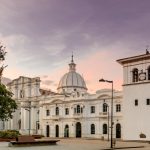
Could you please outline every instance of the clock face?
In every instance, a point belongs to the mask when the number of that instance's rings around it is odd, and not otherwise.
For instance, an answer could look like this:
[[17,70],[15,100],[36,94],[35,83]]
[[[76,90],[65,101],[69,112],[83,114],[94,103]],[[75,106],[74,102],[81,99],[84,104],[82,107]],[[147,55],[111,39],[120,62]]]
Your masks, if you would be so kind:
[[146,73],[140,73],[139,76],[139,81],[147,80],[146,79]]

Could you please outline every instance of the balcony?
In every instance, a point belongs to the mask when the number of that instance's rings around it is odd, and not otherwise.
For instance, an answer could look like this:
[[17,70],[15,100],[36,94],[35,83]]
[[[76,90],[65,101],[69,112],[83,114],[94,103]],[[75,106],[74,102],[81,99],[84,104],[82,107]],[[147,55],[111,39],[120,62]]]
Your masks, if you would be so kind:
[[103,118],[107,118],[108,116],[108,112],[101,112],[100,111],[99,116]]
[[83,113],[75,113],[74,115],[73,113],[73,118],[76,119],[82,118],[83,117]]

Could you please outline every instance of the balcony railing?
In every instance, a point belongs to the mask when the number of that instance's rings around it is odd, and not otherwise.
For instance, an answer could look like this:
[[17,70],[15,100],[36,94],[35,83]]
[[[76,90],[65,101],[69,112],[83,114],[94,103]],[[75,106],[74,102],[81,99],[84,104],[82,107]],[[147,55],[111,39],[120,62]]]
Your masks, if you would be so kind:
[[79,118],[83,117],[83,113],[74,113],[73,116],[75,118]]
[[108,112],[100,112],[99,115],[101,117],[108,117]]

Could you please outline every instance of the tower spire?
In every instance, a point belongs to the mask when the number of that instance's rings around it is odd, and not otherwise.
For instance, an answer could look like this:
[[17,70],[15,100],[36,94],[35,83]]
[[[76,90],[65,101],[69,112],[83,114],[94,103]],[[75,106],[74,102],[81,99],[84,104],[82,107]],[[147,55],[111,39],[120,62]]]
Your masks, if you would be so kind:
[[73,53],[72,51],[71,62],[69,65],[69,71],[76,71],[76,64],[74,62],[74,58]]

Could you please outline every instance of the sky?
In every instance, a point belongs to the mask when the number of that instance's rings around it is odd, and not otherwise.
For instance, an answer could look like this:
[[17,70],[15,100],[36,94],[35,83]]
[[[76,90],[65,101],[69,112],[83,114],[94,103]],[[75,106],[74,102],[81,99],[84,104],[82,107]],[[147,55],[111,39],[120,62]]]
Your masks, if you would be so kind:
[[9,65],[4,71],[3,76],[12,79],[18,78],[19,76],[36,77],[41,77],[41,87],[56,91],[60,79],[68,70],[68,64],[70,64],[72,52],[74,55],[74,60],[77,65],[77,72],[81,74],[84,78],[89,92],[93,93],[99,89],[104,88],[110,88],[110,85],[106,83],[98,83],[99,79],[103,77],[105,79],[114,81],[114,88],[118,90],[122,90],[123,79],[122,70],[122,66],[117,63],[116,60],[126,57],[142,54],[144,54],[146,48],[150,43],[149,37],[150,35],[150,0],[25,0],[0,0],[0,11],[1,9],[0,18],[0,40],[3,45],[6,46],[7,55],[4,64]]

